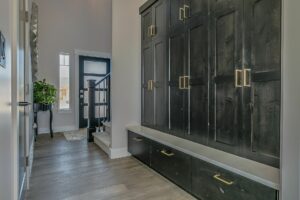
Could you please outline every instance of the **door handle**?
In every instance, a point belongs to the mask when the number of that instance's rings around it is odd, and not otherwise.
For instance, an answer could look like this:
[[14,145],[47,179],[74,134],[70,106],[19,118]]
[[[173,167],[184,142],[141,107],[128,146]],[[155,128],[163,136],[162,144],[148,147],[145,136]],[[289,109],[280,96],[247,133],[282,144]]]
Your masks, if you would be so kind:
[[187,5],[184,5],[183,10],[184,10],[183,14],[184,12],[184,18],[187,19],[189,18],[189,8],[191,8]]
[[185,78],[183,76],[179,76],[179,89],[182,90],[184,89],[184,86],[182,86],[182,80]]
[[183,17],[184,13],[184,8],[179,8],[179,19],[180,21],[184,21],[184,17],[183,19],[184,15]]
[[235,88],[239,88],[243,87],[243,70],[236,69],[235,72]]
[[18,102],[18,106],[22,107],[26,107],[32,104],[30,102],[26,102],[22,101],[20,102]]
[[154,25],[149,26],[152,28],[150,28],[151,30],[151,35],[152,37],[156,35],[156,26]]
[[153,26],[149,26],[148,28],[148,32],[147,33],[148,37],[151,37],[151,27]]
[[138,142],[144,141],[141,139],[136,137],[132,139],[135,141]]
[[166,152],[166,150],[162,150],[161,153],[162,154],[168,157],[171,157],[175,155],[175,154],[171,152],[171,153]]
[[152,80],[148,80],[147,90],[148,89],[150,91],[152,91],[154,87],[154,81]]
[[183,76],[184,80],[184,89],[188,89],[186,90],[190,89],[189,78],[189,76]]
[[244,82],[243,80],[244,84],[243,83],[244,87],[251,87],[251,69],[245,69],[243,70]]
[[235,182],[231,181],[228,181],[220,177],[222,176],[219,174],[217,174],[213,176],[213,178],[229,186],[233,184]]

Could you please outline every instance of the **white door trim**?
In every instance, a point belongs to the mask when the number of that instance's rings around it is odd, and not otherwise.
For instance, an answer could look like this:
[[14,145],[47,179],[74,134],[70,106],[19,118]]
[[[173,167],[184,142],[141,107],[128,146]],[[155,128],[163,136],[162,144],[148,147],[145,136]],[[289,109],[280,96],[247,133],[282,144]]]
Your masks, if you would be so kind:
[[78,80],[79,74],[79,56],[88,56],[93,57],[106,58],[110,59],[112,58],[111,53],[99,52],[95,51],[91,51],[85,50],[75,49],[74,53],[75,57],[75,110],[75,120],[77,129],[79,129],[79,98],[76,97],[79,97],[79,78]]

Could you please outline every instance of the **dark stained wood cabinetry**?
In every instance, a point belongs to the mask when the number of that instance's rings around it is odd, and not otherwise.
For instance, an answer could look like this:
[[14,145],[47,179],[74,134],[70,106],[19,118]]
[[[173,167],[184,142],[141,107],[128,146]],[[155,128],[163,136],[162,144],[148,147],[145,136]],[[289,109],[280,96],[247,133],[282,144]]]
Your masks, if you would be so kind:
[[218,167],[195,158],[192,158],[192,193],[197,197],[202,200],[253,200],[277,200],[277,191],[255,182],[242,177],[238,175],[228,171],[222,169]]
[[168,118],[167,95],[167,24],[167,17],[166,12],[167,4],[166,0],[159,0],[153,4],[150,8],[142,14],[142,124],[146,126],[153,127],[162,130],[167,130],[168,126]]
[[281,0],[151,0],[141,9],[142,22],[142,124],[151,128],[157,129],[199,143],[272,166],[279,168],[280,152],[280,118],[281,96]]

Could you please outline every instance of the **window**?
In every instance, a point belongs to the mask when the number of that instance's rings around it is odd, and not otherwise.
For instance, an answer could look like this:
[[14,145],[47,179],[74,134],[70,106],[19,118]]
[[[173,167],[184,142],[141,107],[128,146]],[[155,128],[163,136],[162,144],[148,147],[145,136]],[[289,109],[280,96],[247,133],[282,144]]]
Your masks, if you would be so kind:
[[70,55],[68,54],[61,53],[59,56],[59,61],[60,65],[59,70],[60,83],[59,94],[59,109],[62,110],[69,110],[70,108]]

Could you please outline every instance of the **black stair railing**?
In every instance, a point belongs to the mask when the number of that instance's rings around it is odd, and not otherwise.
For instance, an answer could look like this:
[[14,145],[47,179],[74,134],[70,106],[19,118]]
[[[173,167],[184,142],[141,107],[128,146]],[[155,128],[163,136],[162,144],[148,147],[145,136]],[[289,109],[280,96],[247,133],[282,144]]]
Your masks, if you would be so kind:
[[95,132],[102,132],[103,128],[103,123],[106,122],[110,122],[111,118],[110,92],[111,84],[111,74],[109,73],[99,81],[93,80],[88,80],[88,126],[87,130],[88,136],[88,140],[89,142],[93,142],[93,135],[91,135]]

